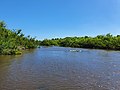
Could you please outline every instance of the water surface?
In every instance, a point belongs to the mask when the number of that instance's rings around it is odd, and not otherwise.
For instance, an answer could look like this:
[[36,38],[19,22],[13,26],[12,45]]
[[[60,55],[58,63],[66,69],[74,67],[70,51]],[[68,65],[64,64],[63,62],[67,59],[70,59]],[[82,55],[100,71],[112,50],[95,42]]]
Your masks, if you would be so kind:
[[[82,49],[74,48],[54,47],[42,47],[42,48],[30,51],[27,52],[20,56],[0,56],[0,90],[120,90],[120,52],[118,51],[108,51],[102,50]],[[80,52],[72,52],[69,50],[80,50]]]

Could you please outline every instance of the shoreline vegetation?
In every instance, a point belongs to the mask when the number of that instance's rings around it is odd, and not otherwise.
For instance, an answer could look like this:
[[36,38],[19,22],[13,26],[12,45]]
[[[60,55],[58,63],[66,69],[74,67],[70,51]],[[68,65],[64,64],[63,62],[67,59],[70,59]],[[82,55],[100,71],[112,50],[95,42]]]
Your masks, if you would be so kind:
[[113,35],[109,33],[105,35],[98,35],[95,37],[86,36],[82,37],[73,37],[57,38],[49,39],[45,39],[41,41],[39,40],[34,39],[36,38],[32,38],[29,34],[26,38],[25,35],[20,31],[22,31],[21,29],[17,30],[11,30],[6,28],[6,24],[2,21],[0,21],[0,55],[19,55],[23,53],[21,52],[27,49],[41,48],[39,47],[42,46],[60,46],[65,47],[82,48],[97,49],[114,50],[120,50],[120,35],[113,36]]
[[120,50],[120,35],[113,36],[113,35],[109,33],[105,35],[98,35],[95,37],[86,36],[82,37],[72,37],[58,38],[50,39],[46,39],[40,42],[40,45],[43,46],[58,46],[65,47],[80,48],[84,48],[93,49],[97,49],[112,50]]
[[27,49],[31,49],[35,48],[39,45],[39,41],[37,39],[36,41],[34,37],[33,39],[30,35],[26,37],[24,35],[21,31],[22,31],[21,29],[17,30],[11,30],[6,28],[6,24],[2,21],[0,21],[0,55],[18,55],[22,54],[22,51]]

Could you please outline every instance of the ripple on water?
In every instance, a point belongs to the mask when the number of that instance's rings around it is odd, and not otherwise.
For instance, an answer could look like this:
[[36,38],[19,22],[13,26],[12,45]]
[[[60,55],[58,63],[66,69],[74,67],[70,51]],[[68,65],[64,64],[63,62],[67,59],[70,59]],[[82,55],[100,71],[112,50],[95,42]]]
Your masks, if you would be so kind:
[[[8,57],[4,56],[0,57],[0,90],[120,90],[120,52],[112,51],[98,50],[73,48],[55,47],[47,47],[49,48],[44,48],[36,49],[36,50],[29,53],[25,53],[24,55],[17,57]],[[71,48],[73,50],[82,50],[82,52],[70,52]]]

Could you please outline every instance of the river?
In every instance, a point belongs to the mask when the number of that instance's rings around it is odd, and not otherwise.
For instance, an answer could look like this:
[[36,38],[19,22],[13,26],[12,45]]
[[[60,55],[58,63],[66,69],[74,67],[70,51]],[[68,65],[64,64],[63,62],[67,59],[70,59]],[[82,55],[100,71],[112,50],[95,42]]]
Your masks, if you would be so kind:
[[[120,90],[120,52],[118,51],[108,51],[104,50],[86,49],[76,48],[54,47],[43,47],[33,50],[29,50],[24,53],[24,54],[16,56],[3,56],[5,55],[0,56],[0,90]],[[76,52],[73,50],[77,50]]]

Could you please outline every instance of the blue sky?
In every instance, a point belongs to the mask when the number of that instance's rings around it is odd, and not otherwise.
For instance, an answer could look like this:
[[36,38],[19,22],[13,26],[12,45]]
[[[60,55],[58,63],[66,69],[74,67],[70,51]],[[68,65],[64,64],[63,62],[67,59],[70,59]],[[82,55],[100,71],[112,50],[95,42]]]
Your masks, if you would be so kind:
[[22,32],[26,35],[37,36],[37,39],[52,38],[60,37],[73,36],[84,36],[86,35],[91,36],[95,36],[99,34],[103,34],[110,33],[114,35],[120,34],[120,0],[0,0],[0,20],[3,20],[7,23],[7,27],[11,29],[22,29]]

